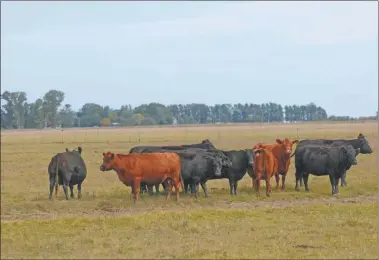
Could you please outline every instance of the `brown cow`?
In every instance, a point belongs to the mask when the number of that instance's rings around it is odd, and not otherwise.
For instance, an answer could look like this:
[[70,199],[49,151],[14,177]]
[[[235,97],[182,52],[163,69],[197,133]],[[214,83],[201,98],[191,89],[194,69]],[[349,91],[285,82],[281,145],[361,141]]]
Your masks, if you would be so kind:
[[103,162],[100,167],[100,171],[107,171],[114,170],[118,174],[119,180],[127,186],[131,186],[134,197],[134,203],[139,199],[140,187],[141,181],[151,185],[153,185],[161,183],[167,179],[168,181],[168,193],[166,198],[166,202],[170,198],[172,191],[172,187],[174,186],[176,194],[176,200],[179,201],[179,186],[181,181],[180,174],[181,165],[180,162],[180,157],[175,153],[163,153],[129,154],[125,155],[108,152],[103,154]]
[[285,181],[286,175],[288,171],[290,163],[290,156],[292,152],[292,149],[293,145],[298,143],[300,141],[296,140],[292,141],[290,139],[286,138],[284,140],[276,139],[276,143],[274,144],[265,144],[259,143],[253,147],[253,150],[261,149],[270,150],[273,154],[277,162],[276,163],[275,175],[276,183],[276,189],[280,188],[279,187],[279,174],[282,175],[282,188],[281,188],[284,192],[285,188]]
[[271,186],[270,181],[272,176],[275,175],[277,168],[277,161],[274,155],[270,149],[258,148],[254,150],[255,157],[254,155],[253,171],[248,173],[252,178],[253,188],[255,187],[258,196],[260,194],[259,190],[260,186],[260,182],[262,177],[266,180],[266,195],[270,197],[271,190]]

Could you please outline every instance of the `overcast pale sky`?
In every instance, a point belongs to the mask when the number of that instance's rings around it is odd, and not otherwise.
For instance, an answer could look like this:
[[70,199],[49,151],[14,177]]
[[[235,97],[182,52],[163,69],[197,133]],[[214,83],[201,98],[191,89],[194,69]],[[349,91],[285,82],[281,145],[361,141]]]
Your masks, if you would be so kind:
[[325,108],[328,114],[358,116],[375,114],[378,108],[378,2],[371,2],[182,2],[45,2],[1,2],[1,90],[26,91],[29,100],[33,101],[51,89],[58,89],[66,93],[65,103],[70,103],[76,110],[85,103],[92,102],[117,108],[124,104],[138,105],[142,103],[157,102],[165,104],[198,102],[211,105],[217,103],[253,103],[276,102],[283,105],[315,103]]

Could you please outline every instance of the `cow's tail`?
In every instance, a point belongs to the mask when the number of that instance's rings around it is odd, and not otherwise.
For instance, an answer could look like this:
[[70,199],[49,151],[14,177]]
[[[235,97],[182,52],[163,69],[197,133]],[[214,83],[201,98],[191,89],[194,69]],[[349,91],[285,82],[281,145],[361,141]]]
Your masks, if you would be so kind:
[[290,159],[291,158],[296,154],[297,146],[296,148],[292,155],[290,155]]
[[179,177],[181,187],[182,189],[183,192],[184,190],[184,183],[181,171]]
[[57,154],[56,158],[55,162],[56,161],[55,181],[55,196],[57,196],[58,192],[59,176],[58,171],[59,161],[59,157]]

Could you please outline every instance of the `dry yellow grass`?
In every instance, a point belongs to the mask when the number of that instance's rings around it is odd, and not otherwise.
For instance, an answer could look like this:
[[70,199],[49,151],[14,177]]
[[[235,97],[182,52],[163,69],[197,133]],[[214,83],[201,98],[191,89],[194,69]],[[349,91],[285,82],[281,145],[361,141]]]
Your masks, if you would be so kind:
[[[377,178],[378,166],[377,127],[376,123],[334,124],[319,124],[255,125],[239,125],[208,127],[169,127],[155,128],[59,130],[1,132],[1,192],[2,258],[164,258],[377,258]],[[189,196],[182,195],[178,205],[173,201],[164,206],[164,197],[143,195],[137,204],[133,206],[129,190],[119,181],[115,172],[99,172],[102,159],[101,153],[108,150],[120,153],[127,153],[131,147],[138,145],[152,145],[196,143],[208,137],[219,149],[242,149],[251,147],[258,142],[274,142],[276,138],[331,138],[355,138],[360,131],[365,135],[374,151],[372,155],[358,155],[358,164],[350,169],[347,176],[348,187],[340,189],[339,198],[332,198],[329,177],[310,177],[310,193],[294,191],[294,168],[292,159],[285,192],[274,191],[271,197],[256,197],[251,188],[251,181],[247,174],[239,184],[236,197],[230,197],[228,180],[209,181],[210,198],[201,197],[199,201]],[[79,146],[83,146],[83,156],[88,168],[88,175],[83,184],[83,199],[65,201],[61,188],[57,199],[48,202],[48,182],[47,165],[55,153]],[[358,203],[344,204],[354,197]]]

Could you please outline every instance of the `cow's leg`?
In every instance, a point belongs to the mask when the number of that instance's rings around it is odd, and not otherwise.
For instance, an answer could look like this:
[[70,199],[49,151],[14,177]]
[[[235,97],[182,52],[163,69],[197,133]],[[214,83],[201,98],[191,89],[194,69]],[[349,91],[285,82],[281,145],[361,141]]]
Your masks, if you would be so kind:
[[52,193],[53,193],[56,180],[56,179],[55,175],[50,175],[50,184],[49,189],[50,187],[49,192],[50,190],[49,196],[49,200],[52,200]]
[[146,183],[142,182],[141,181],[140,188],[140,193],[142,194],[148,191],[148,188]]
[[337,193],[335,188],[336,184],[336,178],[331,174],[329,174],[330,181],[332,188],[332,195],[336,195]]
[[140,190],[138,189],[140,186],[141,180],[140,178],[136,178],[133,180],[134,192],[135,190],[134,199],[134,203],[139,200],[139,196]]
[[206,181],[204,182],[200,182],[200,184],[202,188],[206,198],[207,196],[208,198],[208,194]]
[[198,199],[199,197],[199,184],[197,181],[194,186],[195,198]]
[[155,184],[156,193],[159,194],[159,188],[160,184]]
[[300,186],[301,188],[303,185],[303,177],[301,176],[299,180]]
[[[133,180],[130,184],[131,190],[130,198],[131,200],[134,195],[135,193],[134,182]],[[123,184],[127,186],[127,184],[125,183]]]
[[235,182],[236,182],[234,178],[235,177],[229,177],[230,193],[230,195],[235,195]]
[[74,190],[74,188],[72,183],[69,184],[70,192],[70,198],[74,198],[73,188]]
[[[346,170],[344,170],[341,175],[341,187],[343,187],[347,186],[346,177]],[[338,187],[338,184],[337,185]]]
[[66,200],[70,199],[68,197],[68,185],[65,181],[62,186],[63,188],[66,199]]
[[271,189],[270,176],[267,176],[270,174],[266,174],[266,180],[265,178],[266,184],[266,196],[269,197],[270,197],[270,194],[272,190]]
[[295,190],[298,191],[300,190],[300,186],[303,186],[301,185],[299,186],[300,181],[302,180],[303,176],[302,177],[303,173],[298,169],[296,169],[295,176],[296,181]]
[[82,194],[81,189],[82,182],[79,182],[77,186],[78,194],[78,199],[81,199],[82,198]]
[[280,177],[278,173],[276,174],[275,175],[276,185],[276,189],[279,189],[279,185]]
[[285,189],[285,184],[286,174],[283,174],[282,177],[282,185],[281,190],[284,191]]
[[153,185],[147,185],[147,190],[149,195],[152,196],[153,194]]
[[255,177],[252,177],[252,188],[254,191],[255,187]]
[[184,193],[187,194],[188,192],[188,191],[190,184],[188,181],[184,181]]
[[178,179],[173,179],[173,183],[176,195],[176,200],[178,203],[179,199],[179,194],[180,186],[179,188],[180,184],[180,180]]
[[258,173],[255,180],[256,184],[255,182],[256,192],[256,193],[259,197],[260,194],[260,190],[259,192],[260,188],[260,183],[261,175],[262,174]]
[[304,182],[305,190],[309,192],[308,180],[309,174],[310,173],[301,173],[301,175],[304,180]]
[[164,181],[163,183],[162,181],[162,186],[165,192],[166,191],[167,191],[168,186],[166,181]]
[[[339,194],[339,186],[338,183],[339,185],[339,180],[340,178],[339,177],[335,177],[335,190],[336,194]],[[341,182],[342,184],[342,180],[341,178]]]
[[172,179],[170,178],[167,179],[168,189],[168,194],[167,194],[165,203],[167,203],[168,200],[171,196],[173,186],[172,183]]
[[235,180],[234,187],[234,195],[238,195],[236,194],[237,192],[238,182],[236,181]]
[[191,191],[191,194],[197,195],[195,194],[196,192],[196,183],[193,181],[192,180],[190,187]]

